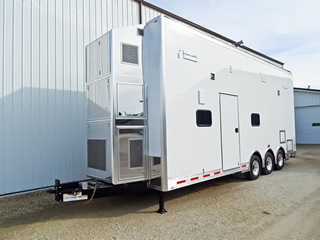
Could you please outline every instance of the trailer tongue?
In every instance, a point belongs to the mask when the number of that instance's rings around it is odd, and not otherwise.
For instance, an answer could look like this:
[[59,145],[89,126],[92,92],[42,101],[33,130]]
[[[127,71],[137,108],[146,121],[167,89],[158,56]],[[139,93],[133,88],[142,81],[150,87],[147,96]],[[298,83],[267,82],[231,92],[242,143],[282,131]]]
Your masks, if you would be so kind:
[[141,182],[129,184],[114,185],[100,181],[92,180],[85,181],[81,182],[76,182],[60,183],[60,180],[56,179],[55,181],[55,185],[53,189],[46,191],[51,194],[55,194],[55,200],[59,202],[65,202],[87,200],[89,203],[93,198],[97,198],[111,196],[115,196],[131,194],[135,194],[147,191],[148,190],[146,182]]
[[[55,194],[55,201],[60,202],[81,201],[86,200],[86,203],[89,203],[95,198],[114,196],[126,195],[142,193],[151,190],[147,186],[147,182],[139,182],[127,184],[117,185],[113,185],[109,183],[104,182],[95,180],[94,179],[80,182],[77,181],[65,183],[60,184],[60,180],[56,179],[54,188],[46,192],[51,194]],[[164,207],[164,196],[162,192],[159,192],[159,208],[157,212],[162,214],[167,212]]]

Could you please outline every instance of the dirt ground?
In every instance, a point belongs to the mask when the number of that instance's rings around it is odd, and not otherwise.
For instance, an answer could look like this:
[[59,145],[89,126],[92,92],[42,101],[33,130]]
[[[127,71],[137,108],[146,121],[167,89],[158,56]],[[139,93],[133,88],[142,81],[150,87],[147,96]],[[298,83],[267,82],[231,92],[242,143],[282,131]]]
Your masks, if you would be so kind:
[[162,215],[154,212],[158,209],[158,195],[152,191],[141,194],[95,199],[88,205],[82,202],[60,203],[54,202],[54,196],[43,192],[39,192],[0,199],[0,239],[146,239],[320,239],[320,145],[298,145],[298,157],[285,162],[284,170],[275,171],[270,175],[261,177],[255,181],[249,181],[239,176],[230,176],[167,193],[165,206],[168,212]]

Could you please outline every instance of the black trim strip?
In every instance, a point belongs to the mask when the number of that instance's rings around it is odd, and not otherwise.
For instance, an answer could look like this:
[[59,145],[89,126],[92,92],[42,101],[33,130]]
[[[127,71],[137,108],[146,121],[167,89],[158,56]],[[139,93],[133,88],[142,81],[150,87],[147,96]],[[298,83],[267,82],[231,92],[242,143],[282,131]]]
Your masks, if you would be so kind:
[[136,126],[143,126],[144,124],[144,120],[142,119],[116,119],[116,125],[119,126],[129,126],[127,125]]
[[139,24],[142,24],[142,1],[137,1],[139,4]]
[[303,88],[299,88],[295,87],[294,90],[300,90],[307,91],[316,92],[320,92],[320,89],[313,89]]
[[[210,30],[197,24],[179,16],[165,10],[154,5],[144,1],[145,0],[134,0],[137,2],[153,9],[161,13],[180,21],[189,25],[195,28],[221,39],[234,45],[237,42],[224,36]],[[259,52],[245,46],[238,46],[238,47],[262,57],[283,66],[285,64],[284,63],[277,60]],[[140,13],[139,13],[142,19],[142,14],[140,10]]]
[[10,197],[8,196],[19,194],[32,192],[37,191],[44,190],[50,188],[54,187],[53,186],[53,185],[45,187],[30,189],[21,191],[6,193],[7,194],[2,194],[1,193],[0,198],[3,197]]
[[[40,191],[52,188],[56,185],[49,185],[51,186],[47,186],[38,188],[29,189],[20,191],[13,192],[2,194],[1,193],[0,198],[5,197],[9,197],[9,196],[21,194],[26,193],[31,193],[36,191]],[[75,181],[78,183],[85,181],[88,181],[92,179],[83,179],[85,180]]]

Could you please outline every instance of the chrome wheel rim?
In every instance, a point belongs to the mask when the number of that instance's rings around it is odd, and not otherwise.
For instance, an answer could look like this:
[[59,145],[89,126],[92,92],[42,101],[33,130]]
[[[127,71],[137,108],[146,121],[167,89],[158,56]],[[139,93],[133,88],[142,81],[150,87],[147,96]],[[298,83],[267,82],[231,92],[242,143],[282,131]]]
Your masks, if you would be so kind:
[[269,155],[266,160],[266,167],[268,171],[271,171],[272,169],[273,161],[272,163],[272,159]]
[[259,162],[256,160],[254,160],[252,164],[252,172],[254,176],[258,176],[259,174],[260,169]]
[[283,156],[280,152],[278,155],[278,165],[281,167],[282,166],[284,162]]

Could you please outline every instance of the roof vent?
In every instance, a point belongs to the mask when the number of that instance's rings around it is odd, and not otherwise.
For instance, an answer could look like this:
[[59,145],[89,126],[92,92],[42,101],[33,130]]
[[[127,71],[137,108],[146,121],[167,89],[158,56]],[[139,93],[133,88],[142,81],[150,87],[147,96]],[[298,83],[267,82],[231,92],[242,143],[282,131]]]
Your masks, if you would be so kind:
[[127,44],[122,44],[122,63],[126,63],[138,65],[139,64],[138,47],[138,46],[131,45]]

